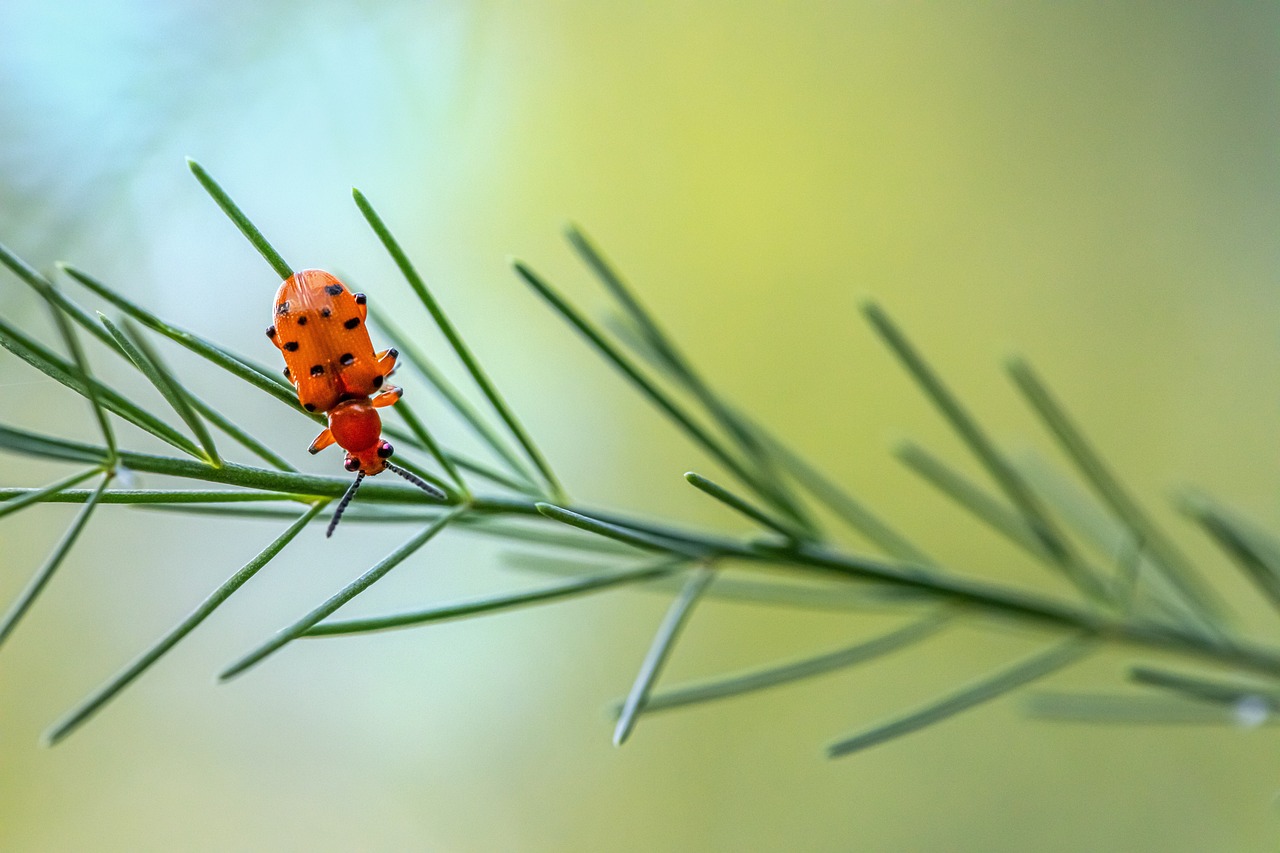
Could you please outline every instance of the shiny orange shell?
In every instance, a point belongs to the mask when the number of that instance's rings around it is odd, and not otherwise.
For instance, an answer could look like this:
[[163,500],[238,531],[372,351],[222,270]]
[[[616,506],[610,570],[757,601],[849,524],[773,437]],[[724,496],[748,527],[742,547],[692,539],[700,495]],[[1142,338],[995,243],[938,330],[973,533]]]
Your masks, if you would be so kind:
[[297,390],[300,404],[309,411],[327,412],[343,400],[371,396],[384,384],[385,376],[365,325],[367,310],[363,294],[352,294],[344,284],[327,271],[312,269],[297,272],[283,282],[276,293],[274,323],[266,332],[281,351],[287,366],[285,373]]

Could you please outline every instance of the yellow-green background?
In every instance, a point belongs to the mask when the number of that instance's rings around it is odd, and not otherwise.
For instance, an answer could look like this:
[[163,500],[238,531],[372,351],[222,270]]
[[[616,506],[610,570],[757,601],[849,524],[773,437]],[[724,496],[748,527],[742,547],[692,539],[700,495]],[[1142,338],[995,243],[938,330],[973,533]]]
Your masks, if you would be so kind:
[[[1268,3],[302,3],[40,4],[0,2],[0,238],[41,267],[68,257],[174,320],[270,363],[276,354],[262,336],[274,278],[187,175],[181,156],[197,156],[254,216],[291,263],[343,271],[446,356],[346,195],[356,183],[378,204],[579,499],[738,532],[746,526],[680,482],[689,467],[718,473],[543,309],[507,269],[508,254],[526,258],[594,310],[604,303],[558,236],[565,218],[584,223],[721,388],[955,568],[1059,593],[1055,582],[895,465],[887,447],[906,434],[977,471],[858,317],[858,300],[874,294],[907,328],[999,438],[1015,448],[1051,446],[998,369],[1011,348],[1029,354],[1125,477],[1233,598],[1251,632],[1275,637],[1275,625],[1227,565],[1166,507],[1169,489],[1191,481],[1278,528],[1277,463],[1280,8]],[[666,600],[637,591],[375,638],[299,644],[229,686],[211,683],[218,668],[325,596],[390,548],[403,531],[347,527],[330,542],[309,533],[90,726],[53,751],[35,745],[47,724],[170,625],[274,535],[269,524],[210,522],[106,507],[0,657],[0,848],[7,850],[1274,850],[1280,842],[1280,750],[1270,730],[1091,728],[1027,722],[1013,699],[839,763],[821,758],[824,743],[1032,651],[1035,638],[965,629],[872,666],[786,690],[645,720],[624,750],[611,747],[604,705],[626,690]],[[700,608],[668,671],[674,681],[839,645],[897,624],[886,616],[830,616],[710,603]],[[480,540],[451,534],[405,565],[352,609],[377,612],[529,583]],[[303,458],[311,426],[167,348],[193,385],[309,470],[333,472],[336,457]],[[6,355],[0,358],[0,420],[92,439],[87,406]],[[43,507],[0,522],[0,600],[13,598],[72,516],[70,507]],[[1054,681],[1057,688],[1115,686],[1131,656],[1114,655],[1077,667]],[[41,307],[7,276],[0,297],[6,318],[47,334]],[[64,469],[4,455],[0,483],[40,485]],[[102,358],[106,376],[145,396],[144,386]]]

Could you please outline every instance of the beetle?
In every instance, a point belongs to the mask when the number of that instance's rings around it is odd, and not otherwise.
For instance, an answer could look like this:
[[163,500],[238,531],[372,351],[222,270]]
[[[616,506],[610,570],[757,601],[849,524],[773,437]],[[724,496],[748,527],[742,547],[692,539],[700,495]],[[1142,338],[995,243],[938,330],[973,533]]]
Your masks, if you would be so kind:
[[330,272],[308,268],[290,275],[280,286],[274,299],[274,320],[265,333],[283,355],[286,365],[283,373],[297,391],[300,405],[307,411],[326,413],[328,424],[308,447],[312,455],[335,443],[347,451],[343,467],[357,475],[335,511],[325,536],[330,536],[363,479],[389,469],[442,501],[448,496],[415,475],[389,461],[395,449],[381,435],[381,420],[377,410],[397,403],[404,391],[385,382],[396,366],[398,352],[393,348],[375,353],[366,325],[367,299],[363,293],[353,293]]

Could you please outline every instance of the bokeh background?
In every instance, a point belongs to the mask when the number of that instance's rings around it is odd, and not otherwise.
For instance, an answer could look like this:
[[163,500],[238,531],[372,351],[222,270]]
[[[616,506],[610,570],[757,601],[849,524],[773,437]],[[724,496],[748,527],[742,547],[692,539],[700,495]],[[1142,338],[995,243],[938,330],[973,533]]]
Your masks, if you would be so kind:
[[[346,272],[444,359],[445,352],[349,200],[358,184],[387,218],[578,498],[735,533],[747,528],[680,481],[685,469],[717,470],[636,398],[520,285],[506,259],[522,256],[595,311],[603,300],[559,236],[566,218],[584,223],[718,386],[954,568],[1057,592],[1054,581],[894,463],[888,447],[910,435],[975,474],[977,470],[858,317],[858,300],[873,294],[901,321],[1001,441],[1053,452],[999,369],[1011,349],[1028,354],[1121,473],[1230,596],[1257,637],[1277,629],[1230,570],[1167,505],[1170,488],[1194,482],[1272,528],[1280,528],[1276,453],[1280,232],[1280,7],[1266,3],[263,3],[41,3],[0,1],[0,238],[41,268],[69,258],[176,321],[270,364],[277,356],[261,334],[276,281],[188,175],[182,156],[196,156],[220,179],[292,263]],[[107,507],[0,656],[0,848],[8,850],[1275,850],[1280,843],[1280,749],[1268,729],[1088,727],[1029,722],[1012,699],[844,761],[824,760],[823,744],[1031,651],[1038,638],[966,629],[867,667],[784,690],[644,720],[624,750],[610,746],[606,703],[625,692],[668,599],[648,591],[619,592],[519,613],[361,639],[300,644],[228,686],[211,683],[217,669],[378,559],[404,531],[348,527],[330,542],[308,534],[89,726],[53,751],[36,746],[41,730],[168,627],[275,534],[271,523],[202,520]],[[713,602],[702,605],[667,671],[672,682],[840,645],[897,624],[888,616],[803,613]],[[459,533],[436,542],[352,607],[372,613],[537,582],[502,565],[501,547]],[[333,471],[335,457],[305,458],[312,426],[166,347],[190,381],[308,470]],[[76,438],[94,436],[84,403],[0,352],[0,420]],[[74,510],[42,506],[0,523],[0,600],[11,600],[53,544]],[[1058,688],[1113,686],[1132,656],[1106,655],[1057,677]],[[0,311],[46,335],[43,309],[8,275],[0,280]],[[4,455],[3,485],[44,484],[63,469]]]

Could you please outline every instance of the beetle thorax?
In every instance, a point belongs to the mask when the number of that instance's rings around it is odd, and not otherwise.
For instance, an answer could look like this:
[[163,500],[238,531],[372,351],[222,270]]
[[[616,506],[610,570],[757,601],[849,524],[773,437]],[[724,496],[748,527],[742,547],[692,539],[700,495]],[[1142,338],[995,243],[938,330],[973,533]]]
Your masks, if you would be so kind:
[[381,433],[381,420],[376,410],[367,398],[341,402],[329,412],[328,419],[329,427],[337,444],[349,452],[356,453],[369,450],[377,446]]

